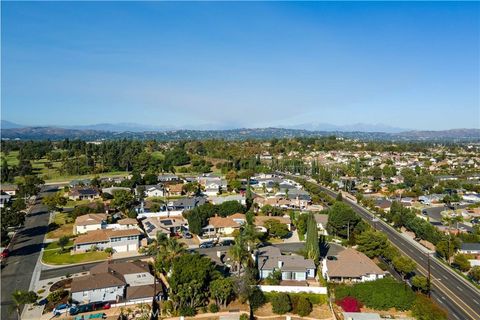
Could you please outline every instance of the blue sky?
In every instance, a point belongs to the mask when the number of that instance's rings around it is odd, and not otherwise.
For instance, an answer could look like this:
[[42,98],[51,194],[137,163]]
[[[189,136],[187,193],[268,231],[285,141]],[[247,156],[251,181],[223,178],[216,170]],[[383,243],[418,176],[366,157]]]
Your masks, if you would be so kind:
[[401,3],[383,2],[253,3],[65,2],[2,2],[2,119],[29,125],[70,125],[99,123],[134,122],[152,125],[186,127],[208,125],[215,127],[246,127],[287,126],[313,122],[338,124],[381,123],[396,127],[420,129],[480,128],[480,3],[415,2]]

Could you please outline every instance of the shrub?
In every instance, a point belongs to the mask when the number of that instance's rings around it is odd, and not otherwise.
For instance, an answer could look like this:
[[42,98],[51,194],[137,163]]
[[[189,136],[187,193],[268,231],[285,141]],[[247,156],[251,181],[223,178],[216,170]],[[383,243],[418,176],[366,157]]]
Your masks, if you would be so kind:
[[271,300],[272,307],[272,311],[276,314],[284,314],[288,312],[292,309],[291,304],[290,297],[285,293],[278,293],[273,296]]
[[294,310],[293,312],[303,317],[307,316],[308,315],[312,312],[312,305],[310,301],[306,298],[301,296],[297,298],[296,304],[293,308]]
[[37,294],[41,294],[45,292],[47,290],[43,289],[41,289],[37,291]]
[[217,304],[213,304],[209,305],[209,311],[212,313],[217,313],[219,310],[219,308]]
[[61,289],[50,293],[47,297],[48,302],[51,303],[55,304],[60,301],[65,297],[69,295],[68,291]]
[[239,320],[249,320],[249,316],[246,314],[242,313],[240,316]]
[[279,270],[274,270],[273,272],[269,274],[265,281],[267,285],[278,285],[281,283],[282,275],[281,271]]
[[265,296],[260,288],[256,287],[255,286],[249,296],[249,303],[252,310],[255,310],[265,304],[266,300]]
[[356,298],[349,296],[347,296],[340,300],[337,304],[340,305],[342,309],[346,312],[360,312],[361,304]]
[[196,309],[192,307],[188,306],[184,306],[180,308],[179,312],[181,316],[195,316],[196,314]]
[[415,294],[410,288],[392,278],[379,279],[379,280],[362,283],[358,283],[351,286],[342,285],[335,289],[335,296],[339,301],[345,297],[349,296],[354,297],[360,301],[364,305],[370,308],[380,310],[387,310],[391,308],[395,308],[398,310],[410,310],[415,299]]
[[412,312],[413,316],[415,316],[417,320],[447,320],[447,312],[439,306],[432,301],[431,299],[424,295],[418,294],[413,305]]

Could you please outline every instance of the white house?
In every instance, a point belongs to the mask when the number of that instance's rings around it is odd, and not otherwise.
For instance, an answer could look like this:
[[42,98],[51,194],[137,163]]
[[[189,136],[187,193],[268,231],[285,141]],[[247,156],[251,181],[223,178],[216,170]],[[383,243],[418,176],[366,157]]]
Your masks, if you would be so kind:
[[134,252],[138,250],[139,246],[141,232],[137,229],[128,229],[124,230],[112,229],[103,229],[99,230],[89,231],[87,233],[79,235],[74,241],[74,252],[84,252],[96,248],[103,250],[107,248],[112,248],[116,252]]
[[97,265],[90,269],[90,275],[72,278],[71,291],[72,299],[79,303],[102,302],[135,302],[151,300],[154,295],[158,298],[162,296],[162,287],[150,272],[147,262],[138,261],[134,262],[125,262],[115,263],[105,262]]
[[104,229],[107,222],[107,215],[102,213],[91,213],[76,217],[74,225],[74,234],[82,234],[91,231],[95,230]]

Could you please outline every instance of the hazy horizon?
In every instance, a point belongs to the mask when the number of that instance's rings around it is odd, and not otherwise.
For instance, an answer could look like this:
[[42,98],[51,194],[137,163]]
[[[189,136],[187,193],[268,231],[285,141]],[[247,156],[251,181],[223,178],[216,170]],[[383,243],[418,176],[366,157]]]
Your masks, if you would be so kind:
[[132,123],[158,127],[231,128],[293,127],[305,124],[327,124],[337,126],[364,124],[412,130],[437,130],[459,128],[480,128],[480,4],[476,2],[461,3],[433,2],[360,2],[252,3],[90,2],[2,2],[2,119],[23,125],[81,126],[102,123]]

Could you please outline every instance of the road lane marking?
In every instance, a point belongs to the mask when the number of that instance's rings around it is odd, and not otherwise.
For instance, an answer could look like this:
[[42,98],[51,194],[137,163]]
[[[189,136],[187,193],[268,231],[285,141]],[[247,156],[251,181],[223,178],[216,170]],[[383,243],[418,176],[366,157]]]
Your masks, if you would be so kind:
[[462,291],[463,293],[463,288],[462,290],[459,286],[456,286],[458,290]]

